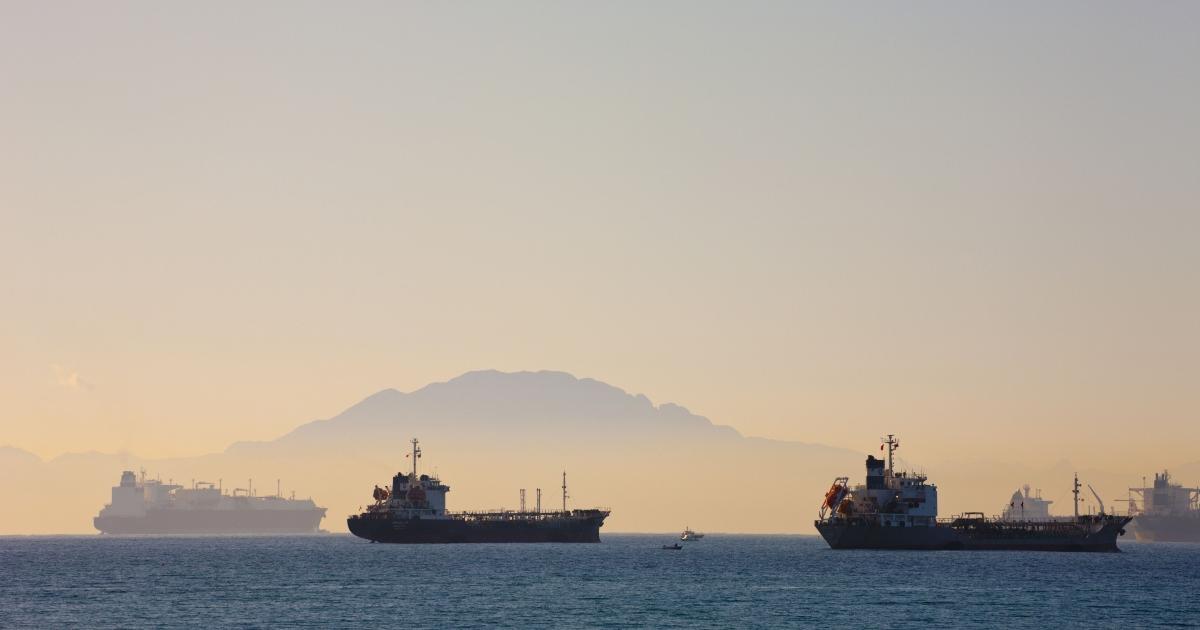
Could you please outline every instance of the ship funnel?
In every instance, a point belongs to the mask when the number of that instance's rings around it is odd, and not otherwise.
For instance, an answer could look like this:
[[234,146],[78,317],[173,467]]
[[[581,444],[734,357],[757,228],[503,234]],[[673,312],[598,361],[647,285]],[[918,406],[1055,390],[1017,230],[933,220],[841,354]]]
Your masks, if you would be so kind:
[[866,461],[866,467],[867,471],[866,478],[868,489],[880,489],[885,488],[884,473],[884,460],[877,459],[873,455],[869,455]]

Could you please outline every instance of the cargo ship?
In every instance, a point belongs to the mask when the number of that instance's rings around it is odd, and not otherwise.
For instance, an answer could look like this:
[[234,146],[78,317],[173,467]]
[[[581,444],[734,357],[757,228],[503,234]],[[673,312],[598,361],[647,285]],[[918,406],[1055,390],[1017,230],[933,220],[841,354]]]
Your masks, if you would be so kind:
[[1043,520],[1060,520],[1050,515],[1049,506],[1054,501],[1043,499],[1040,488],[1032,493],[1030,484],[1025,484],[1022,488],[1014,492],[1008,504],[1002,508],[1000,519],[1008,521]]
[[[1200,542],[1200,488],[1189,488],[1173,482],[1168,471],[1155,475],[1153,487],[1130,488],[1130,513],[1134,515],[1133,532],[1137,540],[1159,542]],[[1138,505],[1139,497],[1141,501],[1140,509]]]
[[1047,518],[1010,520],[986,517],[981,513],[970,512],[948,519],[938,519],[937,486],[928,482],[926,475],[894,471],[893,454],[900,442],[891,434],[882,440],[881,448],[887,448],[887,462],[868,455],[866,462],[866,483],[850,487],[847,477],[837,477],[825,497],[814,526],[832,549],[989,550],[1094,551],[1118,551],[1117,541],[1131,517],[1104,514],[1080,515],[1078,510],[1080,485],[1077,475],[1074,483],[1075,515],[1068,519]]
[[446,510],[446,494],[451,489],[436,476],[418,474],[417,463],[422,454],[418,440],[412,439],[412,452],[406,456],[413,458],[411,472],[396,473],[389,488],[376,486],[373,493],[374,503],[361,513],[349,517],[347,523],[349,531],[358,537],[381,543],[534,543],[538,542],[591,543],[600,542],[599,531],[610,511],[606,509],[568,509],[566,473],[562,477],[562,510],[541,511],[541,489],[537,489],[537,507],[531,511],[525,509],[523,489],[521,510],[454,512]]
[[283,498],[277,484],[276,495],[255,496],[250,482],[248,489],[237,488],[227,494],[220,485],[207,482],[193,482],[190,488],[159,480],[146,480],[144,470],[139,477],[131,471],[123,471],[119,484],[112,488],[111,502],[103,507],[94,519],[96,529],[105,534],[292,534],[315,533],[327,510],[308,499]]

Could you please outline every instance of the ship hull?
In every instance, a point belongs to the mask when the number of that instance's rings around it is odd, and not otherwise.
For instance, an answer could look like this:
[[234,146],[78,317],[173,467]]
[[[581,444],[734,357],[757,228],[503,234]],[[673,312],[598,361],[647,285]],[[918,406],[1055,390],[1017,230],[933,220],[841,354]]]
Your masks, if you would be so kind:
[[180,510],[149,510],[145,516],[132,517],[116,516],[94,516],[94,525],[101,533],[122,535],[221,534],[229,535],[246,534],[300,534],[317,532],[319,524],[325,513],[324,509],[308,510]]
[[1190,516],[1137,516],[1133,523],[1133,532],[1137,541],[1160,542],[1200,542],[1200,517]]
[[822,522],[817,522],[815,527],[832,549],[877,549],[924,550],[962,549],[962,542],[954,531],[944,527],[921,527],[897,528]]
[[1089,552],[1118,552],[1117,539],[1124,531],[1123,526],[1128,519],[1114,519],[1095,529],[1079,528],[1077,532],[1061,531],[1067,528],[1055,527],[1057,532],[1036,531],[1021,525],[993,525],[965,528],[942,524],[932,527],[888,527],[820,521],[815,523],[817,530],[832,549],[956,550],[1080,551]]
[[533,520],[466,520],[454,518],[438,519],[400,519],[385,515],[362,515],[348,519],[348,529],[355,535],[373,542],[409,544],[480,543],[600,543],[599,532],[605,516],[578,518],[548,518]]

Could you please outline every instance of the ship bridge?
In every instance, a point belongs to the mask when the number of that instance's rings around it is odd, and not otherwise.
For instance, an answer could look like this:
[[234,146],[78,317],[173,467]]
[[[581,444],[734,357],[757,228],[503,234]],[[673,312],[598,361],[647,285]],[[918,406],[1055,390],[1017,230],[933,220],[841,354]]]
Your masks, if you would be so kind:
[[846,478],[839,478],[827,494],[821,509],[821,518],[840,519],[859,519],[890,527],[931,527],[936,525],[937,509],[937,486],[927,483],[927,475],[894,470],[894,452],[899,446],[899,441],[890,434],[881,440],[881,448],[887,449],[887,460],[881,459],[869,454],[865,462],[866,474],[865,483],[849,488]]

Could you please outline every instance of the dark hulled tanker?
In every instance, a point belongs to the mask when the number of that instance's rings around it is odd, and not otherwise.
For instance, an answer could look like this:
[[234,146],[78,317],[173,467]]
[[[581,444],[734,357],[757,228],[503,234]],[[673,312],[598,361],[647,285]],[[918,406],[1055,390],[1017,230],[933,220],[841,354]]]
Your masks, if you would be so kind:
[[417,474],[416,462],[421,453],[417,442],[413,439],[413,467],[410,473],[397,473],[393,478],[390,489],[377,487],[373,495],[375,503],[359,514],[348,517],[349,531],[359,537],[380,543],[534,543],[538,542],[591,543],[600,542],[599,530],[610,511],[601,509],[566,509],[566,473],[563,477],[563,510],[547,512],[538,511],[450,512],[446,510],[445,494],[451,489],[435,477]]
[[[1074,518],[1026,520],[990,519],[979,513],[969,513],[950,519],[937,519],[937,486],[929,483],[924,475],[893,471],[892,454],[899,444],[890,434],[884,442],[888,450],[887,462],[868,455],[866,483],[851,488],[846,477],[839,477],[827,493],[814,526],[833,549],[996,550],[1088,551],[1119,551],[1116,542],[1130,518],[1126,516],[1100,515],[1079,515],[1077,506]],[[1077,499],[1080,486],[1076,477],[1074,491]]]

